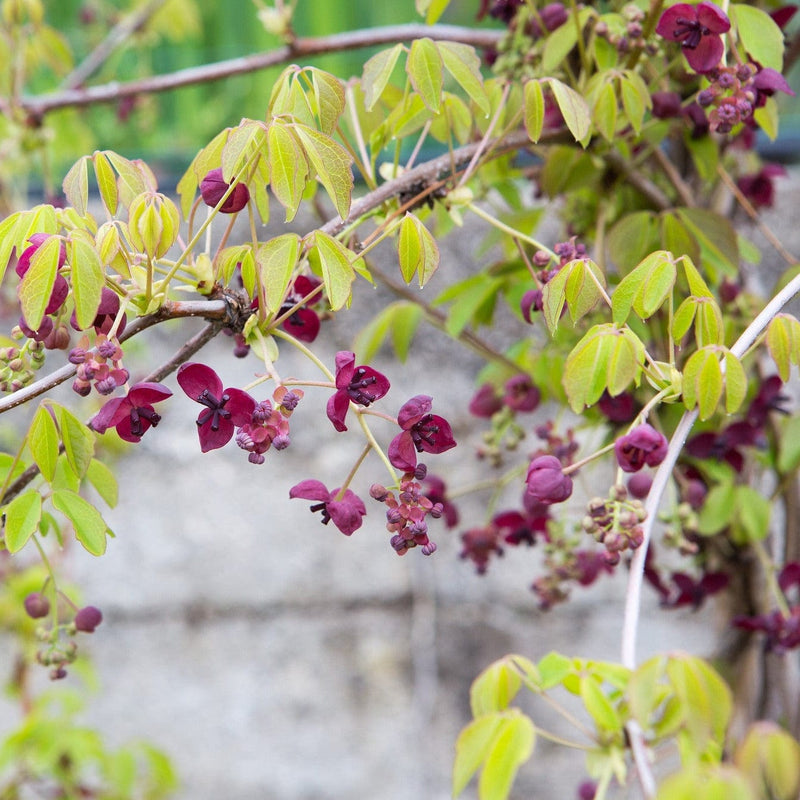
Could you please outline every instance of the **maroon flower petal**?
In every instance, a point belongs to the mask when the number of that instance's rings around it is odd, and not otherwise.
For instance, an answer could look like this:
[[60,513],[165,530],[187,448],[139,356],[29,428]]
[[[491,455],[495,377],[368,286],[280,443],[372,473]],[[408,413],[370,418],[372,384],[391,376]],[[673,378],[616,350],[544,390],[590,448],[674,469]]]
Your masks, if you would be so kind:
[[[123,418],[116,424],[116,431],[119,437],[125,441],[136,443],[140,442],[142,435],[154,424],[147,417],[139,416],[137,426],[137,431],[135,434],[133,429],[134,425],[131,413],[132,409],[128,409],[129,413],[125,414]],[[154,412],[153,406],[141,406],[138,408],[147,411]]]
[[422,420],[423,425],[417,424],[421,431],[435,428],[436,430],[427,436],[423,436],[416,444],[417,448],[422,452],[427,452],[433,454],[438,454],[453,448],[457,444],[453,436],[451,428],[448,422],[440,416],[436,415],[430,415],[430,418]]
[[289,497],[327,502],[330,498],[331,494],[322,482],[314,479],[307,479],[302,481],[290,489]]
[[230,413],[230,420],[234,426],[239,427],[248,423],[251,421],[252,414],[256,406],[256,402],[253,397],[246,392],[235,388],[224,389],[223,398],[227,395],[228,399],[223,408]]
[[114,398],[107,402],[90,422],[92,429],[101,434],[105,432],[108,428],[116,426],[122,419],[130,413],[131,406],[127,398]]
[[432,407],[432,397],[424,395],[417,395],[409,400],[403,405],[398,413],[397,421],[400,427],[406,430],[412,427],[423,416],[429,413]]
[[172,392],[165,386],[159,383],[149,382],[141,382],[132,386],[128,394],[128,398],[132,405],[137,406],[141,406],[162,401],[172,396]]
[[[366,507],[362,500],[348,488],[341,500],[330,499],[327,503],[327,510],[331,519],[339,530],[346,535],[350,535],[362,525],[362,518],[366,513]],[[330,493],[331,498],[335,498],[339,492],[338,487]]]
[[345,389],[352,379],[355,369],[355,353],[348,351],[338,351],[335,357],[336,373],[336,385],[337,389]]
[[411,434],[407,431],[403,431],[394,438],[390,444],[388,450],[388,457],[393,466],[404,471],[411,471],[416,467],[417,461],[416,449]]
[[223,389],[223,384],[216,372],[205,364],[191,362],[182,365],[178,370],[177,379],[180,386],[189,397],[196,401],[206,389],[217,398],[221,397]]
[[326,411],[328,417],[337,431],[342,432],[348,430],[345,421],[346,415],[349,408],[350,400],[347,392],[343,390],[338,390],[328,401]]
[[722,40],[715,36],[703,36],[695,49],[683,48],[683,53],[692,69],[699,74],[703,74],[709,72],[718,66],[724,53],[724,46]]
[[701,26],[708,29],[713,34],[720,34],[728,32],[731,27],[730,21],[726,14],[717,5],[707,2],[700,2],[696,7],[696,17]]
[[234,431],[234,424],[228,419],[221,417],[217,417],[216,424],[216,431],[214,428],[214,417],[210,411],[203,411],[198,418],[198,434],[201,446],[201,451],[204,453],[215,449],[219,449],[229,442],[233,435]]
[[287,333],[304,342],[311,343],[316,339],[320,329],[320,320],[316,312],[311,309],[305,308],[299,308],[288,318],[284,322],[282,326]]

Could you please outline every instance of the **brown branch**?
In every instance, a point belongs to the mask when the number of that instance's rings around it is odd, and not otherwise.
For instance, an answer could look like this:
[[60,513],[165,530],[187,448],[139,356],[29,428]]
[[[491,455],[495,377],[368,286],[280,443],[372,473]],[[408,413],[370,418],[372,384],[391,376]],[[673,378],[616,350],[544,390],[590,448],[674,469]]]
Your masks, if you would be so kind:
[[36,119],[53,110],[68,107],[83,107],[100,103],[114,102],[123,97],[168,91],[192,85],[220,80],[228,77],[247,74],[308,57],[327,53],[348,51],[367,47],[408,41],[416,38],[427,37],[435,40],[454,41],[478,47],[492,47],[500,41],[505,32],[493,30],[476,30],[460,26],[409,24],[373,28],[321,37],[302,38],[272,51],[184,69],[178,71],[122,83],[116,82],[80,89],[73,89],[35,96],[23,97],[20,102],[21,108]]

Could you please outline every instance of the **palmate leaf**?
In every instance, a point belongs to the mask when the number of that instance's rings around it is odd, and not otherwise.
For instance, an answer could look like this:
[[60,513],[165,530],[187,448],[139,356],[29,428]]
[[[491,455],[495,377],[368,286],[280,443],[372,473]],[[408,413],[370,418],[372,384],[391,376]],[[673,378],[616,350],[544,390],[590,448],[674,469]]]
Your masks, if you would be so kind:
[[22,549],[39,527],[42,513],[42,498],[37,490],[27,490],[13,499],[4,509],[5,525],[4,536],[5,544],[9,552],[14,553]]
[[259,280],[264,296],[267,308],[272,314],[277,313],[283,303],[300,250],[301,240],[299,236],[291,232],[271,239],[258,247],[255,257],[259,272]]
[[51,236],[42,243],[31,256],[29,268],[19,285],[18,294],[23,315],[28,326],[35,332],[40,326],[56,280],[61,243],[61,239],[55,236]]
[[480,60],[474,48],[462,43],[441,41],[436,44],[445,69],[450,74],[484,114],[488,115],[490,111],[490,102],[484,86],[480,70]]
[[332,139],[317,131],[299,123],[295,123],[292,127],[296,133],[304,151],[319,180],[325,188],[341,218],[346,220],[349,210],[354,182],[351,167],[351,159],[346,150]]
[[93,241],[88,241],[81,236],[80,231],[76,231],[68,243],[67,247],[76,317],[79,328],[84,329],[89,328],[96,316],[101,299],[104,282],[104,273],[103,266]]
[[316,252],[319,258],[325,290],[332,309],[337,310],[341,309],[351,298],[351,286],[355,276],[355,272],[351,259],[353,254],[337,240],[320,231],[313,233]]
[[99,512],[87,501],[75,492],[65,489],[60,489],[53,492],[52,499],[54,507],[58,510],[72,523],[77,539],[90,554],[97,556],[102,555],[106,549],[108,527]]
[[470,691],[470,705],[473,716],[478,717],[493,712],[505,710],[514,698],[522,685],[522,679],[512,657],[508,656],[495,662],[488,667],[473,681]]
[[308,165],[304,151],[294,134],[291,126],[276,120],[270,124],[267,134],[269,159],[270,185],[273,193],[286,210],[286,223],[295,217],[302,199],[309,171]]

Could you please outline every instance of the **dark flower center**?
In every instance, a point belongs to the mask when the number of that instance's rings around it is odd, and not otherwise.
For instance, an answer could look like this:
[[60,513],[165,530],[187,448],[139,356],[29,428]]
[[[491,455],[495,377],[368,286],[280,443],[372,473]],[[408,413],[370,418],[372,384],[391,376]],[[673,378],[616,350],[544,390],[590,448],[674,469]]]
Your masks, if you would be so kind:
[[330,521],[331,518],[327,508],[327,502],[321,502],[310,507],[310,511],[313,512],[322,511],[321,520],[322,524],[327,525]]
[[220,418],[227,419],[231,416],[231,412],[223,408],[230,398],[229,394],[223,394],[220,399],[216,398],[208,389],[204,389],[200,396],[197,398],[197,402],[207,407],[207,410],[201,413],[197,420],[197,425],[202,426],[211,420],[211,431],[218,431],[220,423]]
[[682,18],[677,20],[673,36],[677,41],[681,41],[681,47],[688,49],[695,49],[700,43],[703,36],[710,34],[710,30],[706,27],[702,25],[696,20],[690,20]]
[[347,388],[348,394],[353,401],[360,405],[368,406],[377,399],[375,394],[363,390],[375,383],[377,379],[374,375],[364,378],[366,370],[360,366],[356,371],[353,378]]
[[152,427],[156,427],[161,420],[161,416],[150,407],[134,407],[131,411],[130,415],[131,425],[131,433],[136,436],[141,436],[144,432],[142,423],[142,419],[147,420]]
[[433,422],[433,414],[427,414],[414,424],[410,430],[412,440],[418,452],[423,452],[423,442],[431,446],[435,446],[435,437],[439,432],[439,428],[437,424]]

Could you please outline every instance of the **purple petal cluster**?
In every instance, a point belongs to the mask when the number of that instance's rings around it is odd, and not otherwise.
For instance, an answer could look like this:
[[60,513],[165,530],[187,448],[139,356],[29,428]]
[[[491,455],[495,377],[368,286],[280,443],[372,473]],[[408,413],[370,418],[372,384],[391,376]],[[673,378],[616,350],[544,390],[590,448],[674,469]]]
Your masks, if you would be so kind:
[[351,402],[366,407],[386,395],[390,387],[390,382],[383,374],[368,366],[355,366],[355,353],[348,351],[340,351],[335,356],[336,370],[335,382],[337,391],[327,403],[327,415],[337,431],[346,431],[345,418]]
[[362,500],[349,488],[343,491],[339,488],[329,491],[319,480],[307,479],[292,487],[289,494],[290,498],[296,498],[319,501],[310,507],[311,512],[322,512],[322,524],[328,524],[331,520],[342,533],[349,536],[362,525],[362,517],[366,515],[366,508]]
[[561,461],[553,455],[542,455],[534,458],[529,465],[526,478],[526,495],[531,500],[546,505],[563,502],[571,496],[573,489],[573,483],[571,478],[564,474]]
[[615,443],[615,454],[620,468],[625,472],[637,472],[646,465],[651,467],[658,466],[667,454],[668,444],[667,438],[647,423],[643,423],[635,428],[628,434],[617,439]]
[[[201,195],[206,205],[213,208],[218,204],[231,185],[224,181],[222,169],[217,168],[210,171],[203,179],[200,184]],[[239,212],[246,206],[250,196],[247,186],[242,183],[238,183],[219,210],[223,213],[229,214]]]
[[172,396],[172,392],[160,383],[148,382],[134,384],[124,398],[114,398],[104,405],[102,409],[90,422],[91,427],[100,434],[113,426],[120,438],[126,441],[136,443],[150,427],[156,427],[162,418],[156,413],[153,404],[164,400]]
[[402,432],[395,437],[390,444],[388,451],[389,460],[397,468],[407,472],[413,471],[417,463],[417,452],[436,454],[444,452],[456,446],[450,425],[444,418],[430,413],[432,406],[432,398],[425,395],[419,395],[412,398],[401,407],[397,420]]
[[709,72],[718,65],[724,52],[724,45],[720,35],[730,30],[731,24],[727,16],[718,6],[708,2],[701,2],[696,5],[685,3],[679,3],[670,7],[663,12],[656,27],[656,32],[665,39],[679,43],[691,68],[701,74]]

